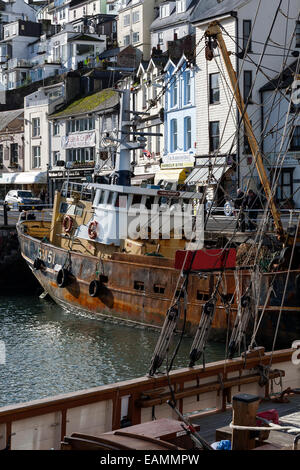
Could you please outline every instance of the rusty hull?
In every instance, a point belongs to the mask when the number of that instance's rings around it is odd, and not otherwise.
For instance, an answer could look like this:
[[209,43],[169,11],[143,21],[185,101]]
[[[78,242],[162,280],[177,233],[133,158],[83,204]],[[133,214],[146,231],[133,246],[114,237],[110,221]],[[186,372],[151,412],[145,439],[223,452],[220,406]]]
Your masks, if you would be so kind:
[[[46,292],[58,303],[68,308],[121,319],[128,322],[134,322],[150,326],[161,327],[164,321],[167,310],[171,305],[180,272],[173,268],[174,261],[169,259],[116,253],[109,259],[103,259],[73,251],[71,252],[48,243],[44,243],[24,233],[18,227],[18,234],[22,255]],[[268,286],[276,275],[274,291],[264,315],[258,337],[266,347],[272,341],[280,308],[286,277],[284,273],[268,273],[263,276],[260,305],[264,305]],[[292,341],[300,338],[300,324],[299,320],[300,309],[299,294],[295,286],[295,279],[300,271],[291,272],[283,310],[277,345],[290,346]],[[193,334],[199,324],[202,306],[209,298],[218,275],[208,273],[205,278],[192,273],[189,280],[186,330],[187,334]],[[232,327],[237,310],[235,296],[229,314],[219,300],[213,322],[211,339],[225,339],[228,326]],[[235,294],[235,281],[234,272],[223,273],[222,292],[229,297]],[[62,267],[67,268],[71,273],[69,285],[64,288],[59,288],[56,281],[58,270]],[[99,295],[95,297],[89,296],[89,283],[104,275]],[[239,274],[244,292],[250,281],[250,272],[241,270]],[[35,270],[33,266],[35,258],[43,259],[44,265],[43,269]],[[154,287],[159,285],[164,291],[160,293]],[[142,281],[144,290],[139,289]]]

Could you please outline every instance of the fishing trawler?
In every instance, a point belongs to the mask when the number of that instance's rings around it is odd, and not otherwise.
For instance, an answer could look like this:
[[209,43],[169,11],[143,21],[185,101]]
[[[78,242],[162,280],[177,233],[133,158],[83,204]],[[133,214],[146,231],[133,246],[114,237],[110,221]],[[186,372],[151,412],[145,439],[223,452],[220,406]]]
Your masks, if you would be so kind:
[[[171,451],[198,448],[213,450],[213,441],[227,439],[235,450],[296,449],[299,438],[299,360],[295,343],[293,349],[275,350],[280,338],[290,341],[297,340],[299,331],[297,319],[299,312],[298,226],[294,231],[284,232],[272,195],[248,117],[231,71],[235,96],[245,123],[247,134],[273,217],[275,229],[267,271],[258,269],[262,247],[252,244],[254,256],[241,256],[241,247],[227,243],[220,247],[208,248],[201,238],[189,240],[175,237],[175,202],[183,211],[196,196],[183,191],[168,192],[162,189],[131,188],[130,183],[130,160],[128,153],[129,141],[121,138],[119,156],[116,172],[117,180],[113,185],[90,184],[77,187],[68,184],[56,195],[51,222],[34,220],[19,220],[18,233],[23,257],[45,290],[55,301],[64,306],[146,325],[160,326],[161,330],[147,376],[128,381],[0,409],[1,445],[7,449],[121,450],[138,449]],[[150,238],[148,221],[140,224],[148,236],[138,241],[133,237],[116,237],[116,226],[122,226],[122,217],[135,203],[146,208],[148,199],[159,208],[155,218],[158,235],[164,232],[163,213],[167,206],[171,214],[169,238]],[[188,361],[190,366],[177,370],[171,370],[176,348],[165,373],[158,373],[169,352],[170,340],[176,330],[195,334]],[[212,331],[227,332],[232,329],[225,360],[203,365],[195,364],[205,355],[205,346]],[[129,105],[128,92],[123,92],[121,115],[119,135],[129,136]],[[232,358],[240,349],[252,318],[253,322],[249,348],[239,357]],[[227,53],[217,26],[214,22],[208,32],[219,44],[222,55]],[[261,328],[265,343],[268,338],[273,346],[271,353],[256,346]]]
[[[272,242],[266,247],[263,240],[244,246],[233,240],[225,240],[225,245],[213,248],[204,241],[203,216],[200,209],[202,195],[190,192],[136,187],[131,186],[130,150],[139,148],[139,142],[129,140],[132,133],[132,116],[129,90],[119,90],[122,100],[120,113],[119,142],[114,185],[92,183],[80,185],[66,182],[60,192],[55,193],[52,221],[20,220],[17,226],[22,255],[45,291],[55,301],[64,307],[94,313],[105,318],[117,318],[130,324],[138,323],[147,326],[162,327],[167,313],[176,307],[176,327],[179,331],[184,323],[185,333],[193,334],[198,330],[200,322],[207,318],[206,330],[215,338],[224,336],[230,326],[233,330],[232,345],[240,344],[251,322],[257,326],[252,342],[263,337],[265,346],[271,344],[273,327],[279,315],[281,320],[277,338],[278,344],[290,345],[299,335],[300,325],[297,320],[300,312],[300,272],[299,268],[297,227],[284,231],[249,118],[238,88],[237,80],[218,23],[213,23],[207,31],[207,37],[217,41],[228,71],[237,105],[241,115],[273,220],[275,231]],[[176,217],[183,218],[188,207],[193,239],[196,224],[198,228],[196,242],[190,241],[185,234],[180,237],[176,231]],[[155,218],[141,218],[141,213],[156,206]],[[268,259],[267,270],[257,268],[262,256]],[[134,222],[137,207],[140,218],[129,235],[127,230]],[[169,218],[167,223],[163,216],[167,213]],[[165,236],[166,224],[170,234]]]

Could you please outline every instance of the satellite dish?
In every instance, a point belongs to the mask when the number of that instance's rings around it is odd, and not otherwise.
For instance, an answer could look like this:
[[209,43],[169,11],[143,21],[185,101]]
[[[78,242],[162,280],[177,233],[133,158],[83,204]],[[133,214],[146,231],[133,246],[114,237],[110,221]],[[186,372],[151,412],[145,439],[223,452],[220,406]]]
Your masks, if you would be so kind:
[[106,129],[104,130],[103,131],[103,136],[101,140],[101,146],[104,147],[108,147],[112,145],[111,138],[109,135],[109,133]]

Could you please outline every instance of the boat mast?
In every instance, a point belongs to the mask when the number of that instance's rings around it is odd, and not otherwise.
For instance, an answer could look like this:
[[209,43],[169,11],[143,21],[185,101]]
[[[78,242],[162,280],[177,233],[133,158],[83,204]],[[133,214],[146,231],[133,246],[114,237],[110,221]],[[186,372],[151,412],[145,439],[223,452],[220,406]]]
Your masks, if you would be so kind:
[[130,91],[131,90],[127,89],[123,91],[119,90],[122,95],[120,110],[119,128],[119,132],[118,139],[119,145],[116,158],[116,167],[115,172],[117,176],[116,184],[124,186],[131,186],[131,157],[130,150],[128,146],[128,138],[131,124],[130,119]]
[[[141,116],[149,116],[149,113],[130,110],[130,89],[123,90],[117,90],[122,96],[120,108],[120,112],[118,136],[114,141],[119,143],[116,159],[115,172],[117,176],[116,181],[116,185],[131,186],[131,156],[130,152],[139,149],[145,149],[147,141],[146,136],[158,136],[163,137],[162,133],[142,132],[144,131],[136,132],[136,126],[139,121],[140,123]],[[131,135],[134,140],[129,140]]]
[[236,74],[232,65],[226,45],[218,22],[214,21],[209,26],[205,34],[208,37],[216,40],[219,46],[230,80],[234,97],[244,124],[245,132],[248,139],[251,150],[256,166],[259,177],[262,184],[269,203],[279,241],[284,242],[286,238],[286,235],[284,231],[279,212],[276,206],[266,171],[263,162],[263,158],[259,148],[259,146],[253,131],[251,123],[243,100],[240,92]]

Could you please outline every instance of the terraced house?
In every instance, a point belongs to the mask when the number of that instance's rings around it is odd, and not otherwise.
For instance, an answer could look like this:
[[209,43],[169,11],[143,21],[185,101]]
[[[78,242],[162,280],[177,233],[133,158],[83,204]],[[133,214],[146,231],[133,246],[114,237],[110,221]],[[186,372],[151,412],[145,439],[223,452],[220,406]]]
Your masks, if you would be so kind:
[[165,84],[167,91],[165,98],[165,120],[164,153],[162,157],[161,169],[155,176],[155,182],[162,184],[169,189],[176,189],[178,184],[182,184],[185,180],[190,171],[194,167],[196,150],[196,117],[195,94],[195,82],[196,70],[193,59],[188,59],[183,54],[180,59],[172,59],[170,58],[165,68]]
[[66,178],[74,182],[91,181],[94,172],[98,180],[112,173],[114,168],[116,147],[106,139],[112,132],[117,133],[118,123],[119,95],[114,89],[105,89],[74,100],[49,114],[49,124],[51,145],[50,154],[50,163],[49,179],[52,193],[59,188]]
[[131,45],[138,49],[141,53],[144,60],[149,60],[151,53],[151,43],[150,26],[158,13],[158,7],[162,0],[123,0],[122,5],[119,11],[118,24],[118,43],[119,47]]
[[[230,59],[237,76],[242,97],[247,105],[247,109],[257,140],[261,141],[264,124],[262,120],[262,107],[260,89],[269,81],[267,77],[273,78],[281,70],[283,59],[277,44],[285,45],[288,38],[289,53],[286,58],[286,66],[292,63],[299,50],[297,43],[296,26],[299,13],[299,2],[295,0],[283,0],[279,11],[269,3],[256,0],[222,0],[199,0],[190,22],[196,27],[196,64],[199,70],[196,76],[197,142],[196,164],[207,169],[201,176],[202,186],[208,185],[208,178],[215,188],[221,180],[227,199],[235,198],[237,187],[250,188],[257,192],[260,183],[254,160],[249,149],[243,127],[239,125],[239,114],[229,79],[219,47],[214,48],[215,44],[211,43],[213,54],[212,60],[207,60],[204,49],[204,34],[211,22],[217,20],[221,25],[223,38],[230,55]],[[224,191],[217,199],[220,205],[224,200]],[[266,160],[265,167],[269,166]]]

